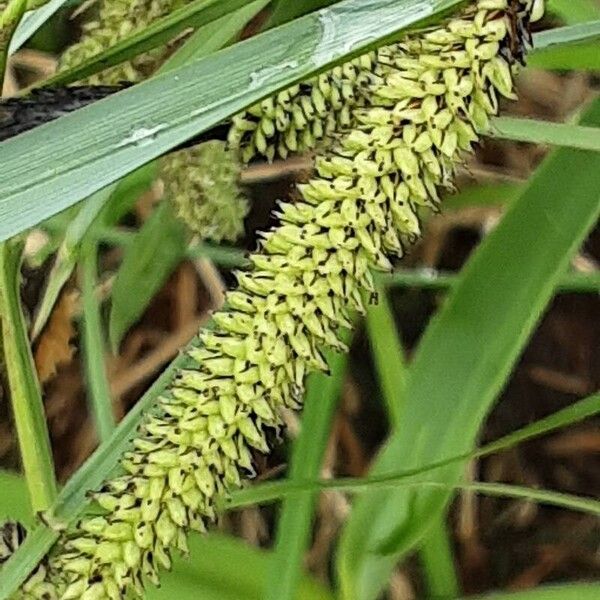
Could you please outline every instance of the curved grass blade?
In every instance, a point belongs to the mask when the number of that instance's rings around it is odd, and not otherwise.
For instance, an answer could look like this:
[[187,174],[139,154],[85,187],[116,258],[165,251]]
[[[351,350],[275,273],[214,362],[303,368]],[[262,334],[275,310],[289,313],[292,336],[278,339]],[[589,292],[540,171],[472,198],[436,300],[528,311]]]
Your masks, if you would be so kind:
[[109,382],[106,370],[104,346],[105,338],[102,324],[100,303],[96,293],[98,266],[98,246],[94,240],[84,240],[81,249],[81,282],[83,313],[83,350],[88,396],[88,404],[93,417],[98,439],[102,442],[109,439],[116,425]]
[[[391,427],[395,429],[401,426],[401,410],[406,397],[406,382],[408,374],[408,368],[389,299],[385,290],[380,290],[378,303],[368,306],[366,320],[369,342],[374,361],[383,398]],[[445,515],[440,515],[419,549],[419,556],[423,566],[424,576],[430,596],[437,597],[453,598],[458,596],[460,592],[447,530]]]
[[586,497],[549,490],[507,484],[482,482],[464,483],[451,483],[435,480],[409,480],[401,473],[361,478],[346,478],[327,480],[306,481],[302,483],[280,482],[258,485],[251,489],[234,492],[225,508],[239,508],[251,505],[272,503],[286,497],[292,497],[310,491],[336,490],[356,494],[372,493],[374,489],[384,490],[388,489],[405,490],[418,492],[424,490],[445,491],[452,492],[458,490],[468,491],[494,497],[521,499],[546,505],[564,508],[600,517],[600,501],[590,497]]
[[[411,367],[401,429],[388,439],[372,470],[375,476],[406,469],[414,469],[452,455],[470,452],[480,426],[547,304],[560,277],[600,212],[600,154],[562,148],[549,156],[536,172],[522,196],[512,204],[500,224],[481,245],[464,269],[462,277],[425,333]],[[375,598],[397,561],[421,540],[435,517],[441,513],[451,498],[451,493],[434,490],[398,490],[363,495],[357,502],[342,537],[338,559],[338,572],[343,598]],[[585,114],[582,125],[600,125],[600,100],[596,100]],[[447,466],[439,474],[441,480],[452,484],[461,476],[462,464]],[[577,173],[577,177],[567,178],[564,173]]]

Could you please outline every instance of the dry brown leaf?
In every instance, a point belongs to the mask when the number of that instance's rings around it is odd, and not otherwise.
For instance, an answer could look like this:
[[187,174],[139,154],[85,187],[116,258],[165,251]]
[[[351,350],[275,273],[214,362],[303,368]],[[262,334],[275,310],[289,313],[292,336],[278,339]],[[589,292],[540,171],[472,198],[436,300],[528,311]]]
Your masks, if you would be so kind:
[[70,343],[76,332],[72,322],[76,310],[78,294],[72,290],[63,293],[53,311],[46,327],[40,337],[34,355],[35,362],[40,382],[45,383],[54,377],[59,366],[67,364],[71,361],[75,349]]

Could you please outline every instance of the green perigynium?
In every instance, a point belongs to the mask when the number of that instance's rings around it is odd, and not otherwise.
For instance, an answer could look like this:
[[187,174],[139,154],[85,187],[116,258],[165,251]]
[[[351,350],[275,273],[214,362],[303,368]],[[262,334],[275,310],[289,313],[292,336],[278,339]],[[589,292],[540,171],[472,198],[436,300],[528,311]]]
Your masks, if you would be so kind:
[[336,133],[352,125],[352,109],[366,102],[366,95],[370,85],[374,82],[373,74],[377,54],[373,52],[334,68],[308,81],[292,87],[266,99],[233,118],[228,138],[230,146],[238,150],[243,162],[248,162],[257,155],[272,160],[276,156],[284,159],[291,153],[302,152],[324,144]]
[[[226,307],[213,316],[214,328],[200,333],[201,344],[188,350],[195,366],[179,371],[160,400],[157,412],[144,420],[131,449],[122,459],[123,474],[106,482],[94,496],[105,514],[85,518],[61,537],[45,564],[44,578],[36,583],[52,586],[48,598],[93,600],[126,598],[131,593],[143,594],[144,581],[158,583],[158,569],[170,567],[173,548],[185,552],[188,530],[203,531],[214,518],[215,501],[253,472],[252,452],[268,452],[267,431],[280,428],[282,407],[299,408],[308,371],[327,371],[323,348],[345,349],[338,336],[340,328],[349,326],[349,311],[363,312],[363,296],[373,292],[371,270],[389,270],[392,256],[402,256],[405,246],[419,237],[418,207],[437,207],[440,190],[451,188],[454,170],[498,109],[498,96],[513,97],[513,64],[522,51],[521,33],[528,24],[529,8],[515,0],[510,14],[506,0],[481,0],[447,23],[406,37],[403,42],[378,50],[362,101],[352,109],[351,129],[335,138],[328,150],[316,158],[314,178],[298,187],[299,201],[281,203],[277,213],[282,225],[264,234],[249,270],[237,273],[238,287],[227,294]],[[20,598],[40,598],[39,593],[22,590]]]
[[189,228],[203,237],[218,242],[223,240],[234,241],[242,235],[244,219],[248,212],[248,202],[241,192],[239,186],[240,167],[235,152],[225,149],[225,143],[220,141],[210,141],[192,148],[169,154],[161,160],[161,175],[165,188],[165,196],[173,202],[178,215]]

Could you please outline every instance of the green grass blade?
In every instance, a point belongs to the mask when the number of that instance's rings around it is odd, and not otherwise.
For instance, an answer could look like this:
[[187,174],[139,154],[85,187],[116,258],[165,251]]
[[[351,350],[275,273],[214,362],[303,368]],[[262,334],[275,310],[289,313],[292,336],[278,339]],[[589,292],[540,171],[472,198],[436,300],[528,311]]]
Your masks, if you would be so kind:
[[[293,445],[288,476],[288,480],[295,481],[318,478],[327,444],[334,414],[340,395],[347,364],[347,355],[330,353],[327,357],[331,370],[331,374],[315,373],[309,377],[300,433]],[[297,592],[302,572],[303,558],[309,544],[316,498],[314,493],[308,492],[285,500],[282,505],[277,527],[276,538],[268,576],[261,598],[268,600],[292,600],[297,597]]]
[[[398,333],[390,302],[385,290],[381,290],[378,304],[371,304],[367,310],[366,322],[370,345],[391,428],[396,429],[400,426],[400,415],[406,392],[407,368],[404,353]],[[456,597],[459,593],[459,586],[452,555],[448,533],[445,522],[445,515],[440,515],[436,523],[424,540],[419,550],[429,594],[433,597]]]
[[112,187],[101,190],[82,203],[78,213],[68,225],[62,242],[57,252],[56,257],[34,319],[31,336],[33,340],[41,333],[54,307],[63,287],[71,275],[77,263],[79,256],[79,248],[82,240],[90,227],[110,197]]
[[467,600],[597,600],[600,590],[600,583],[570,583],[567,584],[540,586],[534,589],[514,592],[500,592],[477,596],[469,596]]
[[[195,534],[190,537],[190,549],[193,560],[176,558],[171,572],[161,576],[161,589],[151,588],[146,593],[147,600],[199,600],[264,600],[264,588],[272,573],[272,553],[255,548],[240,540],[221,534],[202,535]],[[305,575],[301,576],[296,594],[292,596],[293,600],[333,600],[332,595],[323,587]]]
[[35,519],[33,511],[30,504],[26,481],[23,477],[15,473],[5,470],[0,469],[0,488],[4,491],[0,497],[0,522],[9,519],[18,521],[28,528],[32,526]]
[[[340,60],[390,39],[401,30],[426,20],[459,4],[459,0],[375,0],[365,3],[361,0],[345,0],[319,12],[311,14],[142,83],[0,144],[0,241],[43,220],[107,185],[172,148],[270,94]],[[336,36],[330,35],[331,25],[335,26]],[[227,73],[227,77],[215,77],[216,73]]]
[[525,118],[499,117],[492,120],[491,127],[488,133],[491,137],[535,143],[561,146],[585,150],[600,151],[600,128],[577,125],[548,122]]
[[596,70],[600,69],[600,54],[598,44],[600,37],[600,19],[597,20],[570,26],[548,30],[534,34],[534,49],[528,57],[528,66],[549,69],[583,69]]
[[[475,252],[446,302],[425,333],[412,365],[401,429],[389,438],[372,471],[376,475],[423,466],[449,456],[470,451],[482,422],[501,389],[570,259],[597,218],[600,208],[600,154],[561,148],[548,157],[536,172],[522,196],[513,203],[500,224]],[[434,517],[444,509],[452,495],[434,490],[396,490],[364,495],[357,501],[343,535],[338,560],[338,573],[344,598],[372,599],[376,596],[399,558],[413,547],[425,534]],[[585,114],[582,125],[600,125],[600,103],[597,99]],[[444,468],[441,479],[453,483],[461,474],[461,464]],[[577,173],[577,177],[565,177],[564,173]]]
[[381,289],[379,296],[378,303],[369,305],[367,310],[366,323],[370,346],[376,369],[379,383],[391,428],[396,429],[400,423],[401,407],[405,399],[406,382],[407,372],[403,348],[397,334],[395,321],[385,289]]
[[[11,55],[23,46],[23,44],[63,6],[70,0],[50,0],[34,10],[28,10],[23,17],[14,34],[9,47],[9,55]],[[27,4],[31,5],[31,2]]]
[[112,299],[109,323],[109,337],[112,350],[116,351],[124,334],[142,315],[151,300],[184,257],[187,244],[187,236],[185,226],[174,214],[169,202],[163,201],[141,228],[127,249],[112,288]]
[[553,47],[546,50],[541,50],[532,54],[528,62],[528,66],[551,70],[600,70],[600,48],[598,42],[587,42],[589,43],[574,44]]
[[423,569],[429,597],[437,599],[446,598],[457,598],[460,594],[460,586],[455,566],[450,532],[444,515],[437,519],[419,548],[419,556]]
[[104,333],[101,320],[100,303],[96,294],[98,262],[98,248],[95,241],[85,241],[82,246],[81,257],[81,281],[83,312],[83,349],[89,404],[94,421],[99,440],[103,442],[109,439],[116,425],[109,383],[106,371],[104,344]]
[[3,348],[15,424],[18,437],[21,460],[27,483],[31,505],[36,512],[46,510],[52,503],[56,496],[57,489],[52,454],[40,388],[36,373],[20,302],[20,273],[22,242],[10,241],[0,244],[0,313]]
[[546,7],[549,12],[558,16],[567,24],[574,24],[600,18],[600,7],[595,0],[548,0]]
[[586,41],[597,41],[600,37],[600,19],[597,20],[564,27],[557,28],[535,33],[533,37],[534,53],[541,50],[546,50],[557,46],[561,46],[578,43]]
[[243,7],[249,0],[195,0],[157,20],[144,29],[125,38],[108,49],[84,61],[72,68],[59,73],[43,82],[43,86],[67,85],[81,80],[157,47],[166,44],[184,30],[193,27],[201,27],[225,16]]
[[359,478],[345,478],[330,480],[319,480],[297,483],[285,481],[267,484],[261,484],[249,489],[233,492],[226,506],[228,508],[240,508],[251,505],[272,503],[286,497],[292,497],[310,491],[336,490],[356,494],[366,494],[375,490],[400,490],[417,492],[429,491],[449,493],[459,490],[467,491],[494,497],[521,499],[546,505],[563,508],[600,517],[600,501],[590,497],[586,497],[549,490],[508,484],[477,482],[472,483],[450,482],[438,480],[414,480],[401,473]]

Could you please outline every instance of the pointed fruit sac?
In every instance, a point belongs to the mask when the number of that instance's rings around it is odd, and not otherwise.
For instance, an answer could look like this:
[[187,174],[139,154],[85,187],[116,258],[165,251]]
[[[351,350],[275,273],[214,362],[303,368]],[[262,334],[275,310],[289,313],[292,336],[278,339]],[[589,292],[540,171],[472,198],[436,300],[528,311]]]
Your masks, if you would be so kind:
[[[529,21],[543,14],[543,0],[492,0],[475,3],[447,27],[435,27],[408,35],[402,43],[378,49],[268,98],[234,117],[228,136],[229,146],[238,150],[244,163],[256,158],[265,158],[270,161],[316,148],[320,152],[326,150],[337,136],[355,128],[356,109],[371,105],[372,90],[379,89],[390,70],[395,70],[394,91],[387,85],[378,93],[390,102],[402,101],[412,111],[411,101],[418,99],[427,100],[431,109],[434,99],[455,93],[451,86],[460,84],[457,97],[448,99],[448,108],[454,111],[461,110],[460,98],[470,94],[469,84],[477,92],[485,86],[484,79],[492,79],[497,92],[512,98],[510,70],[515,61],[522,62],[526,45],[532,43],[528,29]],[[487,126],[486,116],[475,106],[470,121],[482,130]],[[456,74],[472,67],[478,74],[478,79],[468,78],[454,81]],[[478,66],[496,57],[484,73]],[[420,146],[429,144],[428,138],[420,138]],[[452,154],[451,139],[445,153]],[[494,12],[505,11],[499,19]],[[495,95],[489,100],[495,103]]]
[[375,73],[376,52],[371,52],[273,96],[266,99],[233,118],[228,138],[230,146],[239,151],[242,162],[248,162],[255,156],[266,157],[270,162],[275,157],[286,158],[289,154],[301,152],[326,144],[333,134],[352,125],[352,111],[354,107],[364,105],[367,101],[368,90],[377,80]]
[[[238,287],[227,294],[225,308],[214,315],[214,328],[200,332],[200,343],[188,349],[192,365],[176,373],[154,413],[141,424],[132,448],[121,459],[123,474],[106,482],[94,497],[105,512],[101,517],[85,517],[61,538],[49,556],[41,578],[37,572],[22,589],[18,598],[43,598],[32,586],[46,585],[51,598],[119,599],[142,595],[145,582],[157,583],[159,568],[169,569],[174,548],[186,553],[186,535],[189,530],[204,531],[215,518],[215,502],[253,473],[253,453],[269,451],[267,433],[282,427],[281,409],[301,406],[305,377],[311,371],[328,371],[323,349],[346,350],[339,338],[340,328],[350,326],[349,312],[364,312],[363,297],[374,292],[371,270],[390,270],[392,257],[402,255],[405,246],[421,234],[417,208],[437,205],[439,191],[451,187],[454,169],[497,111],[498,95],[513,97],[512,66],[520,56],[519,28],[512,27],[515,11],[502,0],[482,0],[445,24],[413,35],[378,52],[377,81],[369,87],[363,101],[352,109],[352,127],[334,138],[329,150],[316,159],[314,177],[299,187],[300,201],[279,204],[280,226],[263,234],[258,251],[250,257],[251,268],[237,273]],[[527,22],[527,12],[518,17]]]
[[[97,18],[84,24],[81,40],[67,49],[63,54],[59,62],[59,71],[67,70],[74,67],[108,49],[124,39],[144,29],[157,20],[183,5],[187,4],[192,0],[102,0],[99,4]],[[116,85],[124,81],[139,82],[153,73],[175,48],[163,46],[137,56],[130,61],[114,66],[86,79],[85,83],[92,85]]]
[[244,221],[249,209],[248,202],[242,194],[238,184],[240,168],[235,153],[225,148],[224,142],[210,141],[192,148],[166,155],[161,161],[161,175],[165,188],[165,196],[173,202],[178,215],[189,228],[203,238],[217,242],[226,241],[235,241],[244,233]]

